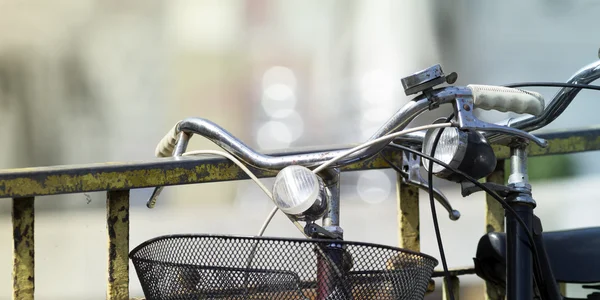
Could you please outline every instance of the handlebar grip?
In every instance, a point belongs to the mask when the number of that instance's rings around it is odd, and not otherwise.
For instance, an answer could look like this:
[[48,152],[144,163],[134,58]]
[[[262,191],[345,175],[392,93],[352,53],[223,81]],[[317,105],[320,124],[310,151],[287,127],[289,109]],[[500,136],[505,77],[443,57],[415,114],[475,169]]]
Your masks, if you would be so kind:
[[172,156],[173,151],[176,144],[177,138],[177,128],[179,123],[178,123],[166,134],[158,144],[155,150],[155,156],[158,157],[168,157]]
[[525,113],[537,116],[543,112],[545,105],[543,96],[539,93],[512,88],[486,85],[472,85],[466,85],[472,92],[475,107],[486,110],[495,110],[503,112],[513,112],[521,114]]

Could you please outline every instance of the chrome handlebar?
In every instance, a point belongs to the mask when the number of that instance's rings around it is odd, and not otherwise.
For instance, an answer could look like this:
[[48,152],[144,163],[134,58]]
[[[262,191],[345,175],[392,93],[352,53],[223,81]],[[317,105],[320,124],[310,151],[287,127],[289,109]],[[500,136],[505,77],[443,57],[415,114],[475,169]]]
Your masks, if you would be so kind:
[[[580,88],[576,88],[564,87],[553,98],[553,99],[544,110],[542,114],[538,116],[524,116],[517,118],[510,118],[494,124],[504,126],[524,131],[529,132],[542,128],[557,119],[566,109],[581,90]],[[589,84],[600,78],[600,59],[582,68],[569,78],[567,83],[576,84]],[[414,144],[421,144],[424,136],[422,133],[415,133],[393,139],[395,142],[401,144],[405,143]],[[490,143],[499,142],[507,136],[505,135],[493,132],[484,132],[483,134]]]
[[[293,164],[311,167],[321,164],[347,151],[347,149],[336,150],[323,152],[315,152],[290,155],[273,156],[259,153],[252,149],[223,128],[208,120],[200,118],[189,118],[183,120],[176,125],[176,132],[179,136],[175,148],[179,153],[183,153],[192,134],[198,134],[208,139],[248,164],[261,169],[274,170],[281,169]],[[368,140],[373,140],[398,130],[402,130],[415,118],[430,107],[431,103],[425,96],[406,104]],[[427,188],[428,182],[419,175],[420,159],[413,157],[403,159],[403,167],[407,168],[409,172],[401,172],[402,177],[405,182],[423,189]],[[385,142],[372,145],[337,163],[340,165],[364,159],[379,153],[389,142]],[[434,198],[448,211],[450,220],[459,220],[460,212],[454,210],[446,197],[438,189],[434,189]],[[157,198],[163,187],[156,187],[146,206],[150,208],[154,207]],[[420,142],[423,138],[419,132],[411,136]],[[446,99],[440,99],[439,103],[446,103],[452,101],[451,96]]]
[[[496,124],[503,126],[507,126],[529,132],[539,129],[551,123],[562,114],[581,90],[580,88],[576,88],[564,87],[554,97],[547,107],[540,116],[535,117],[529,116],[525,116],[517,118],[510,118]],[[600,78],[600,60],[587,65],[576,72],[572,77],[568,79],[567,83],[576,84],[589,84]],[[495,134],[490,134],[485,137],[491,142],[496,142],[503,138],[501,135]]]
[[[555,96],[553,100],[543,112],[537,117],[528,116],[515,119],[509,119],[499,123],[491,124],[480,121],[473,114],[474,105],[471,93],[467,88],[453,86],[432,90],[433,86],[443,81],[429,82],[414,83],[412,87],[414,93],[423,90],[422,94],[416,97],[399,110],[383,125],[372,136],[369,141],[406,128],[409,123],[426,110],[434,108],[442,104],[453,103],[460,127],[483,131],[488,141],[495,142],[502,139],[506,134],[520,136],[531,140],[543,146],[546,142],[526,132],[541,128],[552,122],[564,111],[581,89],[575,88],[563,88]],[[224,129],[211,121],[200,118],[188,118],[178,123],[174,134],[178,134],[177,145],[167,145],[176,149],[178,153],[184,153],[187,145],[187,139],[194,134],[201,135],[255,168],[270,170],[279,170],[291,165],[302,165],[308,167],[314,167],[344,153],[346,149],[323,152],[306,153],[291,155],[273,156],[259,153],[253,150]],[[600,60],[583,67],[569,79],[568,83],[588,84],[600,77]],[[428,186],[427,182],[418,175],[419,161],[404,156],[404,167],[409,167],[409,172],[403,172],[402,176],[406,183],[423,188]],[[343,165],[368,158],[379,153],[389,142],[381,142],[350,155],[330,167]],[[395,139],[394,142],[418,146],[423,142],[424,133],[413,133]],[[461,215],[452,208],[441,192],[434,190],[434,197],[448,210],[451,219],[456,219]],[[157,187],[147,206],[152,208],[162,187]],[[165,145],[171,143],[171,139],[167,139]],[[181,141],[182,136],[186,137],[185,141]]]
[[[188,118],[178,123],[178,130],[191,134],[197,134],[207,138],[247,163],[259,169],[278,170],[292,164],[296,164],[313,167],[322,163],[344,152],[344,150],[281,156],[272,156],[259,153],[253,150],[224,129],[211,121],[200,118]],[[509,119],[495,124],[525,131],[532,131],[544,127],[556,119],[568,106],[581,89],[575,88],[562,88],[539,117],[527,116],[514,119]],[[419,95],[399,110],[383,125],[375,132],[369,140],[373,140],[390,133],[403,129],[415,118],[431,106],[430,100],[424,95]],[[600,77],[600,60],[586,66],[579,70],[569,79],[567,83],[589,84]],[[361,150],[338,162],[337,166],[364,159],[374,155],[384,148],[387,143],[383,142]],[[425,134],[419,133],[414,133],[394,139],[396,143],[420,144]],[[449,91],[455,87],[441,88],[437,93],[438,101],[436,105],[452,102]],[[487,132],[483,134],[491,142],[496,142],[502,139],[505,135],[495,132]]]
[[[345,152],[345,150],[278,156],[272,156],[258,153],[236,138],[230,133],[216,124],[208,120],[200,118],[189,118],[181,121],[177,127],[177,131],[200,135],[210,140],[222,148],[231,153],[246,163],[256,168],[270,170],[279,170],[292,164],[313,167],[323,163]],[[427,98],[422,97],[421,99],[416,99],[405,105],[390,118],[369,140],[373,140],[395,131],[402,130],[415,118],[423,112],[429,109],[430,103]],[[343,165],[370,157],[381,151],[388,143],[384,142],[375,144],[361,151],[358,151],[346,158],[337,162],[336,166]],[[451,99],[446,99],[441,102],[448,103]]]
[[[509,126],[528,131],[532,131],[543,127],[549,124],[562,114],[568,106],[580,91],[580,88],[574,88],[564,87],[554,96],[553,100],[539,117],[526,117],[517,119],[513,121],[509,120],[506,122]],[[600,61],[597,61],[586,66],[581,69],[567,81],[567,83],[578,84],[588,84],[600,78]]]

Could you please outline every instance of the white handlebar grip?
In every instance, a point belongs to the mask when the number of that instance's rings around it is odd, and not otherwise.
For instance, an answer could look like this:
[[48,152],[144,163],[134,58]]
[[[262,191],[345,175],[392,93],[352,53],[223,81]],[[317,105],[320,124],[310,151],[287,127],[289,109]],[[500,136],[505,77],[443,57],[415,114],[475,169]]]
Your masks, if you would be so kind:
[[521,114],[529,114],[537,116],[543,112],[545,105],[543,96],[539,93],[512,88],[486,85],[466,85],[472,92],[475,107],[486,110],[495,110],[503,112],[513,112]]
[[173,150],[176,144],[177,138],[177,128],[178,124],[176,124],[162,139],[158,144],[155,151],[155,156],[158,157],[168,157],[172,156]]

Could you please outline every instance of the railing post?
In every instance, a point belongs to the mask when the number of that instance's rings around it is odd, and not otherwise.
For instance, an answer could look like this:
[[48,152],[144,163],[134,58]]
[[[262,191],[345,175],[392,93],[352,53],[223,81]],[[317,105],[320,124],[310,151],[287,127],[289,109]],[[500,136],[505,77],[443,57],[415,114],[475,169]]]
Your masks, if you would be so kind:
[[[419,188],[405,184],[401,174],[397,172],[397,211],[399,247],[402,248],[414,251],[420,251],[420,223],[419,212]],[[435,285],[433,281],[430,281],[427,291],[431,292],[435,289]]]
[[[486,194],[486,216],[485,220],[486,224],[485,229],[486,233],[493,232],[504,232],[504,210],[500,203],[499,203],[490,195]],[[485,300],[500,300],[505,298],[505,290],[489,282],[485,282]],[[495,182],[493,183],[503,184],[505,175],[504,170],[504,160],[498,160],[497,163],[496,168],[493,173],[489,175],[486,179],[487,182]]]
[[[460,298],[460,281],[458,276],[451,276],[449,279],[451,286],[452,284],[452,289],[454,297],[453,296],[454,300],[459,300]],[[451,299],[446,291],[448,290],[446,286],[446,282],[447,281],[443,280],[443,300],[447,300]]]
[[416,187],[405,184],[402,180],[402,176],[397,173],[397,197],[399,236],[399,247],[415,251],[420,251],[420,234],[419,203],[419,191]]
[[12,201],[12,212],[13,238],[13,299],[16,300],[34,299],[34,293],[35,285],[34,278],[35,272],[34,268],[35,264],[34,229],[34,197],[29,197],[25,198],[14,198]]
[[108,276],[107,299],[114,300],[129,299],[129,263],[128,259],[129,245],[129,189],[122,191],[107,191],[107,218],[108,240]]

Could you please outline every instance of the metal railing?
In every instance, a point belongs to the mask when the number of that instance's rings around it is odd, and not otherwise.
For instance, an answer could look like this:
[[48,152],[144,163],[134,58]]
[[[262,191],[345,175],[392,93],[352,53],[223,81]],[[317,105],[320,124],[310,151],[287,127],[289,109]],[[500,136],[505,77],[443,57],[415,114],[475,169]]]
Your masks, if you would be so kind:
[[[106,220],[108,232],[108,264],[107,299],[129,299],[129,189],[248,179],[247,175],[231,162],[221,158],[204,159],[200,161],[196,159],[185,159],[163,158],[144,162],[122,163],[109,163],[82,165],[14,169],[0,171],[0,198],[12,198],[13,254],[13,299],[34,299],[35,283],[35,248],[34,231],[35,215],[34,208],[35,196],[53,195],[99,191],[107,191]],[[405,185],[398,176],[397,185],[398,229],[399,247],[420,251],[419,214],[419,189]],[[558,132],[539,135],[549,141],[549,146],[543,149],[531,144],[529,151],[530,156],[551,155],[600,150],[600,127],[582,130]],[[502,231],[504,227],[504,211],[492,198],[487,197],[485,232]],[[496,145],[495,149],[498,160],[497,168],[486,180],[501,183],[504,179],[504,159],[508,157],[508,148]],[[387,163],[380,156],[344,167],[341,171],[350,171],[388,168]],[[459,282],[458,276],[473,273],[473,269],[452,270],[452,283],[458,300]],[[486,285],[486,299],[503,299],[502,290]],[[397,162],[401,159],[400,153],[393,150],[386,150],[381,154]],[[259,177],[273,177],[277,173],[250,168]],[[438,271],[434,276],[441,275]]]

